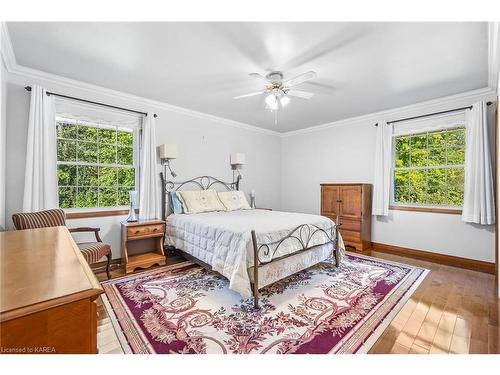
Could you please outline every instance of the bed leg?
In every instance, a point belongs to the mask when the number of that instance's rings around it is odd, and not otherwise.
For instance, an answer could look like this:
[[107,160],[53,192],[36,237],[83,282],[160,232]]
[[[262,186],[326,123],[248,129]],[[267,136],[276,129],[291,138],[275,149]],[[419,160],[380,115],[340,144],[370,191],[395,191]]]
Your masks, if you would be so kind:
[[335,263],[336,267],[339,267],[340,264],[338,244],[338,243],[337,239],[335,242],[333,254],[334,254]]
[[259,308],[259,301],[258,290],[255,290],[255,286],[254,288],[254,309],[258,310]]
[[254,274],[253,290],[254,304],[254,309],[259,309],[259,295],[258,274],[259,265],[258,254],[258,250],[255,231],[253,229],[251,232],[253,245],[254,255],[254,270],[253,268]]
[[335,260],[335,263],[336,267],[339,267],[340,263],[339,244],[339,229],[341,225],[339,215],[336,216],[335,227],[336,230],[335,235],[336,237],[334,243],[334,248],[333,252]]

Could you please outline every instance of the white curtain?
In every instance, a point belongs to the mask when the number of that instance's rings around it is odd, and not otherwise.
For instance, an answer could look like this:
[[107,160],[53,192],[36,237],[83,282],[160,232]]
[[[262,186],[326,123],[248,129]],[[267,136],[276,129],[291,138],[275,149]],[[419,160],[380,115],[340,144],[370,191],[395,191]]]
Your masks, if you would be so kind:
[[388,124],[384,121],[379,121],[377,126],[376,141],[374,164],[373,203],[372,201],[372,214],[380,216],[388,216],[389,212],[391,181],[391,175],[393,126],[392,124]]
[[156,147],[155,120],[153,114],[149,114],[144,118],[142,130],[142,143],[140,169],[140,195],[139,214],[141,219],[159,219],[161,216],[161,192],[159,179]]
[[32,85],[28,129],[25,175],[23,206],[23,212],[31,212],[54,208],[58,208],[58,194],[57,171],[55,108],[54,96],[48,96],[45,89],[37,85]]
[[481,101],[473,105],[472,109],[468,110],[466,114],[466,138],[465,171],[464,200],[462,216],[462,220],[466,222],[488,225],[495,223],[494,190],[492,171],[492,165],[489,144],[487,121],[487,107],[485,102]]

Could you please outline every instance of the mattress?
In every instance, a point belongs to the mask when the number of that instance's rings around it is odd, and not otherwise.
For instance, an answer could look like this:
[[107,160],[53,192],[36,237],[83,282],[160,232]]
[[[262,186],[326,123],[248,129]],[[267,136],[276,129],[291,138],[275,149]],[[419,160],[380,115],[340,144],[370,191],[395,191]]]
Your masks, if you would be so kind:
[[[218,272],[230,280],[229,288],[247,298],[251,297],[251,282],[248,270],[254,265],[251,230],[255,231],[258,244],[269,243],[276,241],[286,236],[295,228],[303,224],[313,225],[326,231],[336,224],[324,216],[255,209],[226,212],[213,212],[187,215],[183,214],[168,215],[166,229],[166,244],[180,249],[211,266],[213,270]],[[299,241],[291,240],[284,242],[273,255],[273,259],[296,252],[303,249]],[[310,240],[308,247],[319,246],[329,242],[329,237],[319,230]],[[267,260],[264,255],[259,256],[261,262]],[[326,251],[330,256],[333,245],[328,244],[331,248]],[[290,266],[279,269],[295,269],[298,267]],[[283,262],[294,257],[284,258]],[[325,254],[324,247],[320,253]],[[317,260],[318,252],[313,259]],[[308,233],[302,233],[306,238]],[[301,262],[305,263],[302,256]]]

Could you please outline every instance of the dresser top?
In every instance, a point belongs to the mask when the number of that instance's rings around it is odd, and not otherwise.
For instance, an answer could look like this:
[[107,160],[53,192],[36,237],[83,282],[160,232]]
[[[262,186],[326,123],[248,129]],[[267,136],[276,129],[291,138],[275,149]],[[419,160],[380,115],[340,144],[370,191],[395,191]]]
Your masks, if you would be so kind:
[[104,291],[101,287],[71,236],[66,227],[45,228],[4,232],[0,232],[0,321],[5,321],[36,312],[41,310],[86,298],[95,298]]
[[371,186],[371,184],[367,183],[321,183],[320,186],[363,186],[361,185],[367,186]]
[[161,220],[138,220],[140,221],[132,222],[123,221],[122,220],[121,225],[127,227],[132,227],[143,226],[161,224],[165,224],[165,221]]

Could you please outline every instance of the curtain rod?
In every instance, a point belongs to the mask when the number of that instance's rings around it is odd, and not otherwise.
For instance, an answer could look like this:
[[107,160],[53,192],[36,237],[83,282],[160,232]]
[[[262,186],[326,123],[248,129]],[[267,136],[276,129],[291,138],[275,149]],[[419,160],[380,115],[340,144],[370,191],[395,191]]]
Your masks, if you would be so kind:
[[[468,107],[463,107],[455,109],[442,111],[428,114],[415,116],[396,120],[391,121],[387,122],[387,124],[394,123],[411,120],[425,117],[454,112],[473,108],[473,106],[466,106]],[[489,106],[494,103],[490,101],[486,103]],[[378,123],[376,123],[375,126],[378,126]]]
[[[63,98],[75,100],[91,104],[99,105],[102,106],[116,109],[130,112],[142,115],[147,116],[147,113],[126,108],[111,105],[103,103],[88,100],[75,97],[68,96],[51,92],[47,91],[47,95],[52,95]],[[26,91],[30,91],[32,90],[31,86],[25,86]],[[157,114],[153,114],[153,117],[156,118],[158,117]]]

